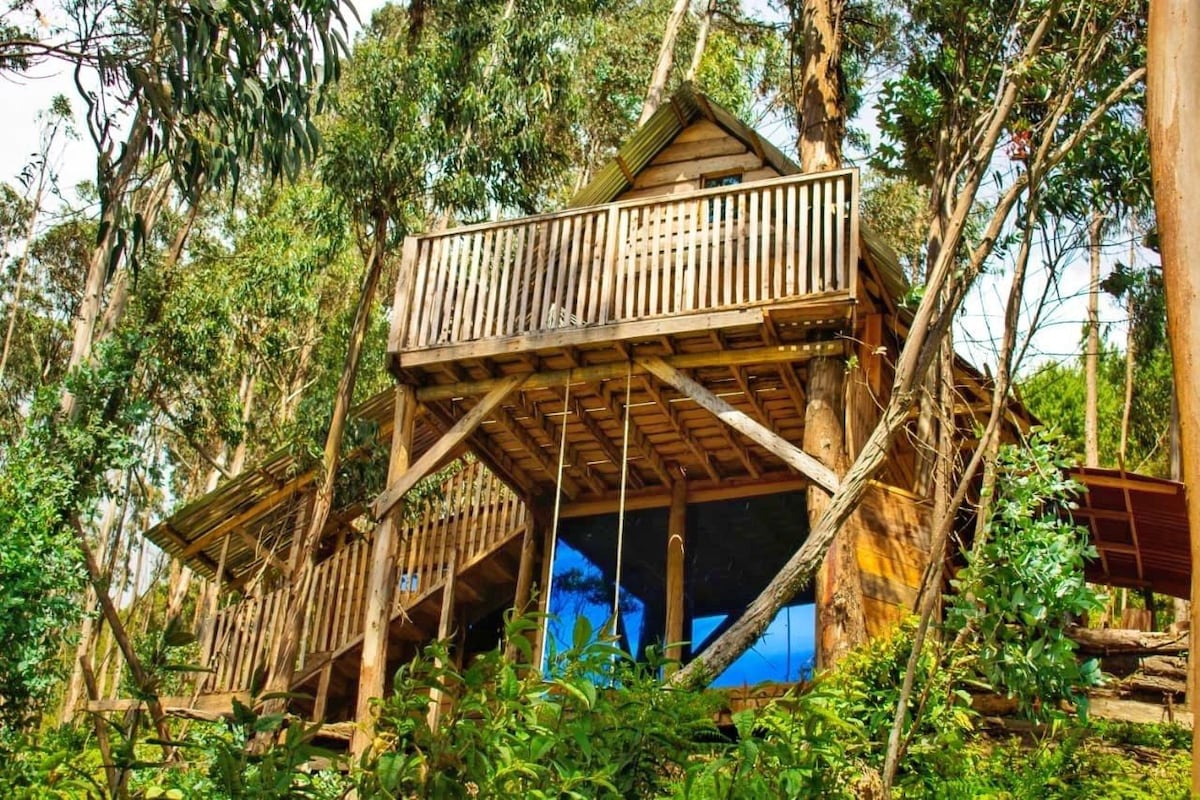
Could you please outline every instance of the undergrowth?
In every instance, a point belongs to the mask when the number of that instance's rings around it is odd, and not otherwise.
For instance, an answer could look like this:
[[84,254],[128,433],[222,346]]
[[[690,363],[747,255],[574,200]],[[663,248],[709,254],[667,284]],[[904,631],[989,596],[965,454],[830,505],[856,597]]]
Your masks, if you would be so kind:
[[[122,780],[116,796],[136,798],[341,798],[353,789],[359,798],[659,798],[709,800],[877,797],[888,727],[911,640],[910,625],[853,653],[835,670],[761,708],[735,713],[732,730],[717,727],[715,713],[724,699],[717,693],[684,691],[665,686],[659,676],[665,663],[654,655],[640,664],[580,621],[571,648],[560,654],[548,680],[530,667],[529,618],[515,618],[508,628],[519,657],[507,660],[502,649],[483,654],[463,670],[455,669],[443,645],[435,644],[397,673],[394,694],[379,703],[378,737],[360,762],[322,771],[312,769],[313,758],[333,755],[315,747],[316,726],[260,715],[242,705],[223,723],[175,723],[182,764],[166,766],[156,741],[124,742],[119,724],[108,728]],[[983,733],[967,696],[933,656],[922,658],[914,694],[925,698],[924,711],[911,731],[895,790],[899,798],[1166,800],[1187,797],[1190,734],[1177,726],[1125,724],[1062,718],[1040,728],[1036,738],[996,738]],[[0,741],[0,796],[16,798],[112,798],[91,726]],[[435,687],[452,699],[434,726],[430,726],[428,692]],[[260,729],[278,732],[278,744],[262,754],[247,746]]]

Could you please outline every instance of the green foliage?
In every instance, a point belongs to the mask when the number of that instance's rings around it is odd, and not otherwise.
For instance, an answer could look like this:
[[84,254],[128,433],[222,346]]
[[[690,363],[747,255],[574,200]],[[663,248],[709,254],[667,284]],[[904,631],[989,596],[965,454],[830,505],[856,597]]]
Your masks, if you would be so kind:
[[0,576],[0,699],[0,730],[23,725],[49,695],[62,675],[53,666],[53,655],[79,617],[78,597],[85,581],[72,532],[62,523],[61,510],[70,503],[76,488],[71,471],[49,456],[38,437],[28,437],[7,453],[7,461],[0,476]]
[[[500,649],[481,655],[463,671],[451,667],[444,644],[436,644],[397,673],[393,696],[380,703],[378,737],[357,782],[360,798],[411,796],[428,798],[581,797],[657,796],[670,775],[681,773],[697,743],[717,738],[713,698],[662,688],[655,674],[663,662],[653,658],[648,666],[636,664],[610,640],[595,637],[586,619],[579,618],[572,647],[560,654],[554,678],[545,682],[529,664],[531,649],[527,634],[535,628],[532,618],[510,619],[506,632],[521,656],[514,662],[506,661]],[[432,730],[427,718],[429,689],[443,690],[453,701]]]
[[[1134,373],[1134,388],[1126,466],[1132,470],[1169,478],[1169,429],[1172,412],[1173,374],[1169,348],[1159,345],[1152,350],[1138,350]],[[1029,409],[1041,422],[1061,435],[1060,448],[1063,455],[1082,462],[1084,454],[1084,430],[1086,391],[1083,363],[1079,362],[1050,362],[1040,367],[1020,383],[1021,397]],[[1118,461],[1125,375],[1124,355],[1114,350],[1101,348],[1098,387],[1098,434],[1101,466],[1117,467]]]
[[951,582],[955,589],[946,612],[946,629],[968,641],[972,666],[992,688],[1018,698],[1024,711],[1035,718],[1054,714],[1058,699],[1069,699],[1086,712],[1086,699],[1081,690],[1098,682],[1100,672],[1095,661],[1077,662],[1074,643],[1063,632],[1071,620],[1103,607],[1094,590],[1084,581],[1084,561],[1097,556],[1085,529],[1066,520],[1072,498],[1080,489],[1062,471],[1071,463],[1057,454],[1053,437],[1037,431],[1022,445],[1002,446],[996,465],[997,475],[993,514],[983,534],[966,555],[966,565]]

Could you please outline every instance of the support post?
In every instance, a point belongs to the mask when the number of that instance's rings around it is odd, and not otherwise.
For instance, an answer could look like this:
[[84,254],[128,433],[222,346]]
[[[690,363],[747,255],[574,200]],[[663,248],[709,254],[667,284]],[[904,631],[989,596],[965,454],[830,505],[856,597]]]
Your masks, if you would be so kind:
[[[392,509],[376,527],[372,547],[363,625],[363,641],[358,696],[355,717],[358,723],[352,742],[352,753],[359,757],[374,740],[374,724],[370,701],[383,695],[385,682],[388,636],[394,600],[398,511]],[[402,384],[395,388],[394,423],[388,470],[389,484],[409,469],[417,402],[414,387]]]
[[[819,637],[817,659],[822,668],[831,667],[845,652],[866,639],[861,579],[853,542],[854,526],[846,524],[833,542],[816,577],[817,612]],[[834,358],[819,358],[809,361],[803,444],[805,452],[812,454],[825,467],[838,475],[845,470],[845,409],[843,397],[843,365]],[[810,529],[814,528],[829,504],[830,497],[822,488],[814,486],[807,490],[807,511]]]
[[[538,554],[538,537],[535,525],[531,522],[525,526],[522,542],[516,587],[514,592],[513,613],[518,617],[528,612],[533,590],[534,582],[533,578]],[[516,660],[518,654],[517,649],[512,642],[508,642],[506,648],[506,657],[510,662]]]
[[[453,631],[459,548],[457,539],[452,543],[447,573],[443,587],[441,606],[437,636],[438,641],[447,643]],[[430,700],[428,714],[428,723],[431,730],[436,730],[440,716],[444,693],[441,689],[435,688],[430,691]],[[445,666],[439,659],[438,668]]]
[[[684,479],[677,479],[672,486],[671,502],[668,521],[668,534],[666,560],[666,619],[665,623],[666,657],[671,661],[679,662],[683,656],[680,643],[684,640],[685,580],[686,528],[686,511],[687,487]],[[678,666],[668,666],[668,672],[674,672]]]

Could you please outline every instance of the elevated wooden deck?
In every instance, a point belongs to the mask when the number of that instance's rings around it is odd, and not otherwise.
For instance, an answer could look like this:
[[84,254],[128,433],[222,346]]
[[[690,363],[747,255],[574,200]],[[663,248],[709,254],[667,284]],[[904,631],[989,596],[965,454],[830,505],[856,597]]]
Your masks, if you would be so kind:
[[418,381],[424,368],[443,363],[685,334],[759,324],[773,307],[785,315],[788,304],[838,306],[852,301],[858,256],[858,172],[850,170],[794,176],[577,209],[508,221],[474,225],[410,238],[405,245],[394,308],[408,311],[394,321],[390,349],[393,369]]

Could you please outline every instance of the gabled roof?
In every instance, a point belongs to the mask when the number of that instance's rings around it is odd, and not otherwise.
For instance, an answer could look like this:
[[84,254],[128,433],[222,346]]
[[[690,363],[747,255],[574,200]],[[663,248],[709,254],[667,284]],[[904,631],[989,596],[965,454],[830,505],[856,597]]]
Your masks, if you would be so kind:
[[[610,203],[633,186],[633,179],[655,159],[686,127],[699,120],[708,120],[739,141],[782,175],[800,174],[801,168],[794,161],[727,109],[697,90],[692,83],[688,82],[680,86],[620,148],[615,156],[597,172],[591,181],[576,193],[568,203],[568,209]],[[908,292],[909,286],[894,250],[863,222],[860,226],[860,239],[863,251],[867,253],[878,272],[891,301],[896,301]]]
[[614,158],[598,171],[593,179],[570,199],[568,207],[573,208],[610,203],[633,185],[629,178],[642,170],[689,125],[698,120],[709,120],[737,139],[782,175],[798,174],[801,170],[799,166],[725,108],[696,90],[692,83],[685,83],[665,102],[653,114],[620,148]]

